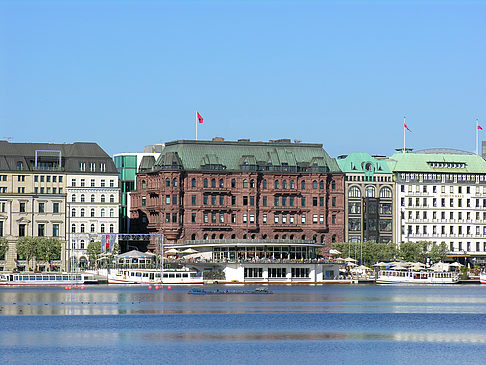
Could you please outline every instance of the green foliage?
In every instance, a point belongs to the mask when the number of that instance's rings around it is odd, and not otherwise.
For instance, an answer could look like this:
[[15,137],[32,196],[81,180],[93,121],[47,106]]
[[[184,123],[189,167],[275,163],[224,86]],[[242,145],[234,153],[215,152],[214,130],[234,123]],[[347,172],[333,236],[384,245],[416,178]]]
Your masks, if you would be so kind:
[[37,253],[36,246],[36,242],[34,238],[32,237],[22,237],[18,239],[16,246],[17,254],[25,258],[27,262],[27,270],[29,270],[30,265],[30,261],[34,259],[35,258]]
[[5,238],[4,237],[0,237],[0,259],[4,258],[6,254],[8,251],[9,246],[8,245],[8,240]]
[[57,239],[51,238],[39,237],[34,238],[36,245],[36,256],[39,261],[43,261],[49,263],[49,267],[53,260],[60,259],[61,253],[61,243]]
[[445,258],[448,252],[448,248],[445,242],[442,242],[440,245],[432,244],[429,250],[428,255],[428,256],[432,262],[436,262],[443,261]]
[[381,261],[391,261],[396,257],[397,253],[396,245],[393,243],[379,243],[368,241],[361,243],[349,243],[345,242],[339,243],[333,243],[332,248],[341,252],[341,257],[355,257],[359,259],[362,254],[363,264],[372,264]]
[[428,250],[427,252],[428,246],[432,243],[425,241],[418,241],[416,242],[405,242],[400,245],[399,256],[404,260],[410,262],[425,262],[428,255]]
[[90,264],[91,264],[95,263],[98,258],[100,257],[101,251],[101,242],[99,241],[95,242],[90,242],[87,247],[87,254],[89,258]]

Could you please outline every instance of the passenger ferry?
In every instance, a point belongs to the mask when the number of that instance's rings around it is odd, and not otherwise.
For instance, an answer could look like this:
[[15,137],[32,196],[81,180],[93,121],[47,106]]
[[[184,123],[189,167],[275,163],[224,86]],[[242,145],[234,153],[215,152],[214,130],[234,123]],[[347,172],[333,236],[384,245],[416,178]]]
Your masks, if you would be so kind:
[[380,270],[376,280],[376,284],[407,284],[411,285],[420,284],[455,284],[459,282],[459,273],[447,271],[447,272],[410,271],[398,270]]
[[186,284],[194,285],[195,284],[203,284],[203,279],[202,274],[195,270],[177,269],[160,270],[152,269],[112,269],[108,275],[108,284],[169,284],[173,285]]
[[93,284],[98,283],[93,274],[79,273],[53,272],[43,272],[39,273],[29,272],[22,272],[20,273],[0,273],[0,285],[26,285],[30,286],[47,285],[70,285]]

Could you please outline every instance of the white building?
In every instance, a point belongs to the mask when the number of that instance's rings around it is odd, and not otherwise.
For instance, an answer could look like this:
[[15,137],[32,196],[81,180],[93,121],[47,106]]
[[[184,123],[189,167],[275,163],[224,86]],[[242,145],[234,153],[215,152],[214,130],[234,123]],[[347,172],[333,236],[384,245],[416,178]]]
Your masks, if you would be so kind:
[[468,152],[445,149],[433,149],[414,152],[397,152],[391,157],[389,164],[396,180],[395,207],[396,236],[395,240],[398,244],[410,241],[428,241],[438,244],[445,242],[451,254],[464,257],[470,259],[474,262],[481,263],[486,257],[486,161],[480,156]]

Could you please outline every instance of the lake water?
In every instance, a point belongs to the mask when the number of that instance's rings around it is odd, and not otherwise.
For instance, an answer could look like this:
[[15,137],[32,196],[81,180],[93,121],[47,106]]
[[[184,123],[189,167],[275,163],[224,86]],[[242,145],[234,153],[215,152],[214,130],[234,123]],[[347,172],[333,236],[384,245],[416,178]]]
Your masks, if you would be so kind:
[[157,364],[442,364],[486,364],[486,286],[467,285],[463,286],[271,286],[272,295],[214,295],[196,296],[187,294],[189,287],[175,287],[156,290],[145,287],[124,287],[88,286],[83,290],[66,290],[62,288],[0,288],[0,362],[7,364],[93,364]]

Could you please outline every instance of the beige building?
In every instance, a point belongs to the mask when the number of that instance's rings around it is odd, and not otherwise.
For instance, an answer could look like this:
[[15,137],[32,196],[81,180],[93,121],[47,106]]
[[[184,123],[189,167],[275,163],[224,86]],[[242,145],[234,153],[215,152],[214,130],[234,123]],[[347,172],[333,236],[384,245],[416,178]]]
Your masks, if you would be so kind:
[[[62,247],[61,257],[53,264],[65,270],[68,259],[68,252],[66,245],[66,239],[69,228],[67,224],[67,203],[66,198],[69,174],[76,173],[90,175],[91,171],[82,171],[85,163],[96,161],[104,164],[104,170],[96,172],[98,177],[107,174],[111,176],[116,176],[116,169],[110,157],[95,143],[54,144],[40,143],[11,143],[4,141],[0,141],[0,235],[8,240],[9,248],[5,256],[0,258],[0,270],[25,269],[27,264],[23,257],[18,256],[16,250],[16,244],[19,238],[26,236],[33,237],[50,237],[60,240]],[[118,226],[112,228],[117,232]]]

